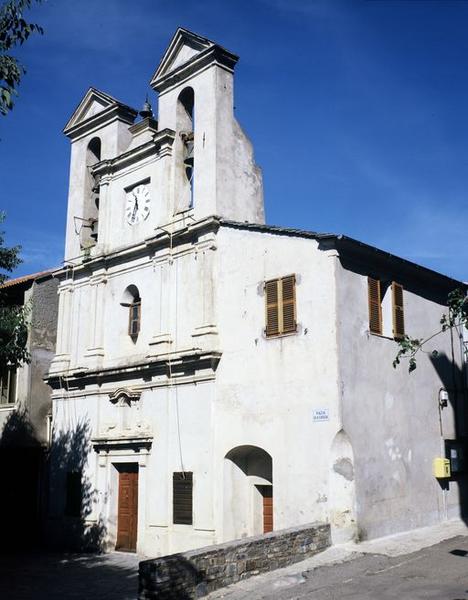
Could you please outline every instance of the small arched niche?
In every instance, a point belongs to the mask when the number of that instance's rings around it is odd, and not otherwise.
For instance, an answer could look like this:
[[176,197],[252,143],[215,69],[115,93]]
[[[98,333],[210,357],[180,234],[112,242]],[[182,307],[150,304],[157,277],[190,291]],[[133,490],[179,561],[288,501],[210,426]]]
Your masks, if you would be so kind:
[[333,543],[342,543],[347,541],[356,540],[357,532],[355,488],[354,457],[351,442],[345,431],[341,429],[336,435],[332,443],[330,453],[329,488],[329,513],[332,539]]
[[176,153],[177,188],[176,195],[178,202],[174,212],[180,212],[188,209],[193,206],[193,188],[195,161],[194,160],[194,119],[195,97],[194,90],[190,87],[185,87],[178,96],[177,105],[177,125],[178,139]]
[[99,137],[94,137],[89,142],[86,151],[86,174],[83,219],[81,224],[80,239],[81,247],[85,249],[95,244],[98,239],[99,199],[99,182],[92,172],[92,167],[101,160],[101,141]]
[[140,331],[141,323],[141,298],[137,286],[131,284],[123,292],[120,304],[128,311],[128,334],[133,341],[136,342]]
[[224,458],[224,499],[223,522],[223,536],[225,540],[240,538],[269,532],[273,530],[273,461],[271,455],[260,447],[249,445],[243,445],[231,449]]

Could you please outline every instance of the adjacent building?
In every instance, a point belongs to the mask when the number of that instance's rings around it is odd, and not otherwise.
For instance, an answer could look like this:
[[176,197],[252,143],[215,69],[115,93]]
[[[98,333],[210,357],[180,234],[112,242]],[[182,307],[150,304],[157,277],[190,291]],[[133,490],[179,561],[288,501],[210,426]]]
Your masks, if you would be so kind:
[[57,282],[49,271],[8,280],[0,288],[1,297],[8,305],[25,307],[27,312],[28,330],[27,348],[30,355],[30,362],[17,369],[9,368],[0,369],[0,467],[4,478],[0,498],[2,536],[7,548],[18,545],[23,548],[29,544],[34,544],[40,541],[47,500],[47,460],[50,437],[52,404],[49,386],[43,381],[55,352],[58,301],[57,292]]
[[377,536],[441,521],[459,514],[465,481],[462,471],[440,485],[432,473],[432,460],[448,452],[461,458],[461,444],[466,428],[463,399],[466,389],[459,341],[445,334],[431,341],[439,356],[422,356],[413,375],[392,366],[400,336],[429,337],[437,328],[449,292],[463,284],[344,236],[265,226],[261,171],[255,163],[252,146],[233,115],[233,74],[238,57],[215,43],[183,29],[177,30],[150,83],[159,96],[157,121],[148,105],[140,112],[91,87],[64,128],[71,142],[71,166],[64,268],[54,274],[60,282],[57,346],[48,377],[53,399],[50,530],[56,538],[78,535],[86,543],[159,555],[311,522],[331,522],[334,540]]

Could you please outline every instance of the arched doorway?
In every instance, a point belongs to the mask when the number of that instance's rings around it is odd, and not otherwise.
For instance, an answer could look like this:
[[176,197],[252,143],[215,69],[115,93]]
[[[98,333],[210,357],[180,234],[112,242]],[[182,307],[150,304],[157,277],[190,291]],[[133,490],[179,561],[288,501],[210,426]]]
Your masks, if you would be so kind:
[[274,525],[273,512],[273,492],[272,459],[271,455],[260,447],[249,445],[235,447],[227,453],[224,460],[224,509],[223,536],[225,540],[236,539],[268,532],[273,530]]
[[336,544],[356,539],[357,530],[355,499],[354,459],[351,443],[344,430],[340,430],[335,437],[332,444],[330,454],[329,495],[329,505],[332,542]]

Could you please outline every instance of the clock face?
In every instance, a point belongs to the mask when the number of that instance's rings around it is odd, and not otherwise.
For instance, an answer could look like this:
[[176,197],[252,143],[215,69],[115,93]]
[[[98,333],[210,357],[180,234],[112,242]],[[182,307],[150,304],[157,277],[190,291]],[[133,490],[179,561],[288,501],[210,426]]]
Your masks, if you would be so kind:
[[148,217],[150,210],[150,198],[148,189],[146,185],[141,184],[131,190],[127,194],[126,209],[125,209],[127,221],[130,225],[134,225],[144,220]]

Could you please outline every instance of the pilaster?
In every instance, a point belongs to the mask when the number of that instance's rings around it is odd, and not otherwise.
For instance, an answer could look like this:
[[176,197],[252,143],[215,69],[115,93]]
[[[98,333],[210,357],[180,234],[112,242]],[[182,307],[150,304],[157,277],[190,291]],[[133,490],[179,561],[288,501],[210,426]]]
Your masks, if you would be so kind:
[[203,237],[198,247],[199,253],[199,280],[201,283],[201,321],[191,334],[194,341],[194,345],[204,351],[212,350],[213,351],[217,350],[219,346],[219,339],[216,321],[215,290],[215,279],[216,237],[212,232]]
[[59,304],[57,330],[56,354],[50,365],[50,373],[60,372],[68,369],[70,364],[70,354],[71,320],[73,309],[73,295],[74,289],[72,281],[67,280],[60,285],[58,292],[59,296]]
[[153,334],[149,344],[150,349],[149,356],[154,356],[167,353],[171,350],[172,339],[170,333],[170,318],[171,292],[170,271],[172,264],[171,249],[167,249],[153,258],[153,267],[157,281],[157,289],[159,290],[158,305],[155,315]]
[[91,302],[91,306],[89,324],[89,340],[87,349],[84,356],[88,363],[92,358],[94,364],[100,364],[104,355],[103,328],[105,301],[105,288],[107,281],[105,271],[102,270],[93,274],[90,280]]

